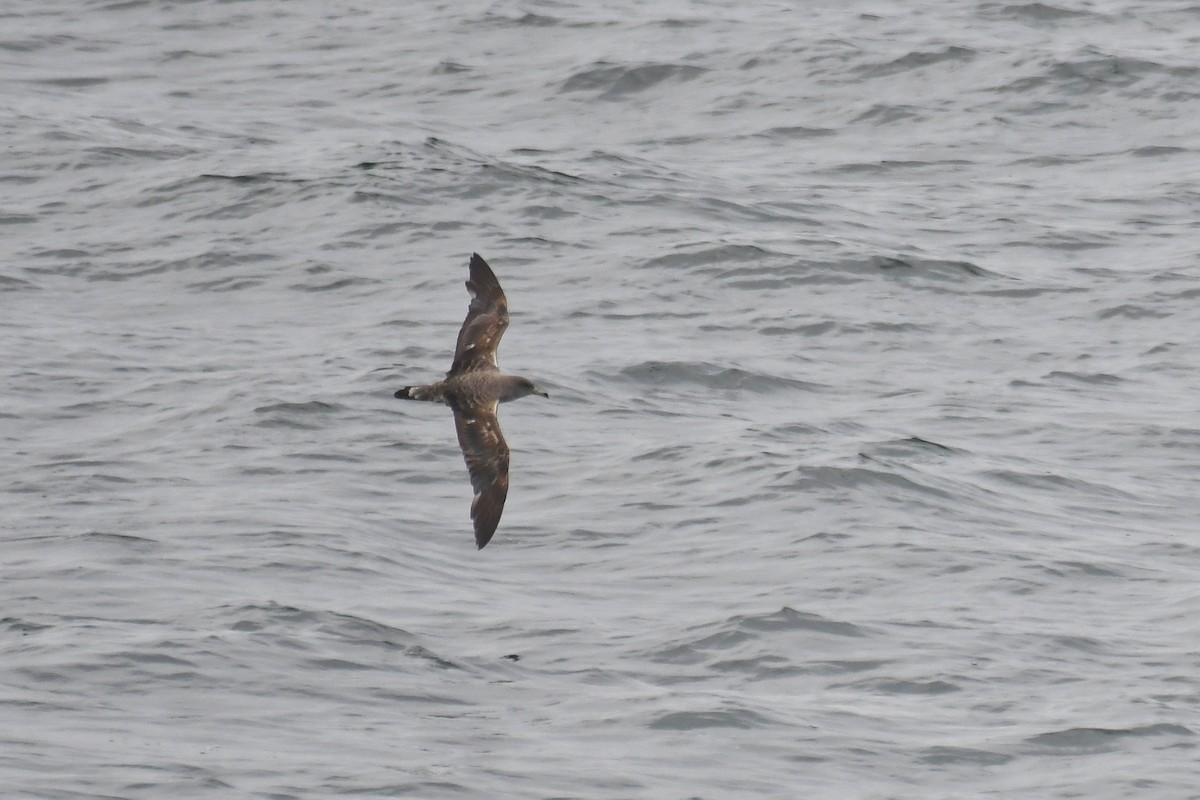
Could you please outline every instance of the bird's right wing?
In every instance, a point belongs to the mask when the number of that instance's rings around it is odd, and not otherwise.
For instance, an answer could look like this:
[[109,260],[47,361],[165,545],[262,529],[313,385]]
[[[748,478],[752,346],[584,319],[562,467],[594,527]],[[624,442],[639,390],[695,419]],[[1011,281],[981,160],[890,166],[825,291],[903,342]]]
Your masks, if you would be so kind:
[[501,432],[497,414],[497,402],[487,407],[453,407],[458,438],[470,476],[474,494],[471,510],[477,547],[481,549],[491,540],[497,527],[505,504],[509,483],[510,452]]

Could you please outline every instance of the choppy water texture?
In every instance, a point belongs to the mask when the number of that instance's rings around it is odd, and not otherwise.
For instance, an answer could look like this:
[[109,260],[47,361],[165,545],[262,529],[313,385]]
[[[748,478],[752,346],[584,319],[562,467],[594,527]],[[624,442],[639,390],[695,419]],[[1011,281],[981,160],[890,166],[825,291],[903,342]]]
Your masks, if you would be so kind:
[[[0,624],[0,781],[6,798],[721,798],[1200,797],[1200,547],[1197,537],[1200,478],[1200,8],[1193,1],[1012,3],[468,2],[451,3],[61,2],[10,4],[2,14],[0,335],[3,541]],[[447,409],[393,400],[396,387],[443,373],[466,305],[466,262],[474,249],[492,261],[514,311],[501,362],[552,393],[507,406],[501,418],[514,453],[508,509],[493,545],[475,552],[468,517],[470,489]]]

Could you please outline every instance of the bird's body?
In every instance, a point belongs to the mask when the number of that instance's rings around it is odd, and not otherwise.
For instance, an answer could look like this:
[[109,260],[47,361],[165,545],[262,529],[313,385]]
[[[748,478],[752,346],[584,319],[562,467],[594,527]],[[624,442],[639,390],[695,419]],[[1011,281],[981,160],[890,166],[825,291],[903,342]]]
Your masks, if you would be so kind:
[[493,401],[502,402],[519,398],[539,392],[523,391],[525,379],[500,373],[498,369],[471,372],[448,376],[446,379],[430,385],[406,387],[399,391],[408,393],[395,395],[400,398],[436,402],[451,406],[474,407],[488,404]]
[[432,384],[403,387],[394,394],[398,398],[444,403],[453,409],[459,442],[467,465],[475,495],[471,508],[477,546],[481,549],[490,541],[500,520],[507,494],[510,453],[499,426],[497,404],[534,394],[549,396],[526,378],[502,374],[497,366],[496,350],[509,321],[506,298],[492,270],[478,254],[473,254],[470,263],[470,279],[465,283],[472,297],[467,316],[458,336],[453,364],[445,379]]

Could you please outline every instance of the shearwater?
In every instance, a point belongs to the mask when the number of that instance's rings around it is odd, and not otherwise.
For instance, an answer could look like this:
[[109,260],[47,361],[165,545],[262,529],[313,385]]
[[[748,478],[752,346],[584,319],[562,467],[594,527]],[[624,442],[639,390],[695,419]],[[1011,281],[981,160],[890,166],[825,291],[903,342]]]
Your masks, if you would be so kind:
[[407,386],[395,392],[397,398],[444,403],[453,410],[458,439],[468,468],[474,493],[471,510],[477,548],[482,549],[492,539],[500,519],[508,492],[510,452],[501,431],[497,414],[498,404],[535,394],[545,397],[549,396],[526,377],[501,374],[497,362],[497,348],[509,321],[506,297],[494,273],[482,257],[474,253],[469,264],[470,279],[465,284],[472,298],[467,315],[458,335],[453,363],[445,379],[429,385]]

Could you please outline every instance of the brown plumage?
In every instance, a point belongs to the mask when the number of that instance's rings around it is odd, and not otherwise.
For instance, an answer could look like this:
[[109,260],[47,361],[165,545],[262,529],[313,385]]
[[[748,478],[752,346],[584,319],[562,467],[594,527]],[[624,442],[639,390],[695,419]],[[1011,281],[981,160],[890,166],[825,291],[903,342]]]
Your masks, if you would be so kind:
[[477,254],[473,254],[469,266],[470,279],[466,283],[471,299],[467,315],[458,335],[453,363],[445,379],[431,385],[403,387],[394,394],[397,398],[440,402],[452,407],[459,442],[468,468],[474,493],[471,509],[477,547],[481,549],[492,539],[499,522],[507,496],[510,453],[501,431],[497,414],[498,403],[534,394],[549,397],[526,378],[502,374],[498,368],[496,350],[509,322],[506,297],[490,266]]

